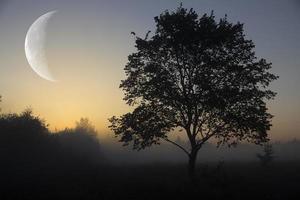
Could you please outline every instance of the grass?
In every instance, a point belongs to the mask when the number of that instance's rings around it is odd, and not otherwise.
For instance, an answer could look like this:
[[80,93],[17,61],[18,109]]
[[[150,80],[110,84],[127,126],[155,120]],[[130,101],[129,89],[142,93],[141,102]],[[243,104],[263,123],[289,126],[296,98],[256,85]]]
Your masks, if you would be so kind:
[[230,162],[221,164],[211,163],[201,163],[197,169],[197,180],[196,184],[191,184],[187,176],[185,165],[156,163],[139,165],[128,165],[124,166],[118,165],[100,165],[98,166],[86,163],[81,163],[74,166],[49,168],[45,167],[32,169],[15,169],[5,172],[2,168],[1,189],[1,199],[56,199],[60,198],[67,199],[130,199],[181,198],[195,197],[211,199],[290,199],[300,197],[299,193],[300,173],[300,162],[275,162],[267,167],[262,167],[257,163],[245,163]]

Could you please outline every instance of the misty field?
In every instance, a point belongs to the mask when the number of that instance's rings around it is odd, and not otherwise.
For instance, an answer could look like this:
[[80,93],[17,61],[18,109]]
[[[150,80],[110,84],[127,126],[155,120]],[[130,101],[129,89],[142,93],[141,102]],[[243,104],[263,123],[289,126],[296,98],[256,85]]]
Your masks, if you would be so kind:
[[140,165],[129,165],[125,166],[109,165],[105,165],[98,166],[87,163],[78,163],[73,166],[68,166],[53,168],[41,165],[35,169],[17,166],[8,173],[1,169],[1,199],[56,199],[60,198],[67,199],[152,199],[178,197],[185,198],[195,196],[208,199],[283,199],[299,197],[300,162],[282,162],[274,163],[270,166],[266,168],[262,167],[256,163],[225,163],[220,163],[200,164],[197,170],[198,174],[198,180],[196,184],[192,186],[187,178],[186,169],[186,165],[181,165],[156,163]]
[[[127,148],[117,144],[117,140],[111,141],[99,140],[93,127],[87,119],[81,119],[74,128],[69,128],[56,132],[50,132],[43,121],[38,117],[34,116],[29,109],[20,114],[8,114],[0,115],[0,178],[0,200],[13,199],[125,199],[184,198],[195,196],[208,199],[285,199],[300,196],[298,189],[300,177],[299,141],[295,140],[283,143],[274,143],[274,160],[270,161],[265,165],[259,160],[256,153],[262,153],[262,147],[246,144],[241,144],[234,148],[221,147],[217,150],[213,144],[206,144],[199,155],[195,180],[191,181],[188,175],[186,159],[181,151],[174,151],[174,147],[166,144],[159,145],[153,148],[142,151],[131,151]],[[184,141],[177,140],[184,145]]]

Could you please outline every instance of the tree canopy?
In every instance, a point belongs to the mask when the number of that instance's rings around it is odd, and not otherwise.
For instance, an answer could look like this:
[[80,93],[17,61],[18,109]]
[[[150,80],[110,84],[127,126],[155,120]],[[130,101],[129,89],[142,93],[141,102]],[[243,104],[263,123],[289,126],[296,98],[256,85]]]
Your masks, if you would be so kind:
[[[126,79],[121,82],[120,87],[125,93],[124,99],[129,105],[134,106],[133,112],[117,117],[112,117],[110,127],[125,145],[133,142],[133,149],[142,149],[153,144],[158,144],[161,139],[169,141],[182,149],[190,156],[199,150],[204,142],[213,137],[217,139],[219,145],[226,143],[230,145],[242,140],[257,143],[268,141],[267,132],[270,128],[272,115],[267,110],[266,101],[274,97],[275,93],[268,89],[269,84],[278,77],[270,72],[271,64],[264,59],[260,59],[255,56],[253,41],[246,39],[242,23],[230,23],[226,16],[217,21],[213,12],[209,15],[205,14],[199,17],[193,9],[187,10],[181,6],[174,12],[166,11],[154,18],[156,25],[156,31],[151,35],[150,30],[143,39],[135,35],[135,46],[137,51],[128,56],[128,62],[125,67]],[[191,145],[190,150],[184,148],[169,139],[168,134],[177,128],[184,129]]]

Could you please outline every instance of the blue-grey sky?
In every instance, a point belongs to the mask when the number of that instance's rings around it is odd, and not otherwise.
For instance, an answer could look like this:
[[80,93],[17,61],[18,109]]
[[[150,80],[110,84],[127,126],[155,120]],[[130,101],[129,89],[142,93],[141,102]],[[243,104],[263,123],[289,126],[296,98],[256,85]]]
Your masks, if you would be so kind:
[[[143,35],[149,30],[154,30],[154,22],[153,18],[166,9],[173,10],[182,2],[184,7],[193,8],[200,14],[209,13],[213,10],[217,17],[223,17],[226,13],[230,21],[244,23],[246,37],[255,41],[257,57],[262,57],[273,63],[272,71],[281,77],[270,86],[278,93],[275,100],[271,101],[269,105],[271,113],[275,115],[271,132],[271,137],[275,139],[284,139],[298,137],[300,124],[300,93],[298,87],[300,83],[300,1],[296,0],[190,0],[183,1],[167,0],[70,0],[0,0],[0,93],[2,97],[2,112],[19,112],[27,106],[31,106],[35,112],[45,118],[52,128],[60,128],[70,125],[81,116],[88,116],[104,135],[107,130],[107,118],[113,115],[121,114],[129,110],[122,100],[122,92],[118,87],[120,80],[124,78],[123,68],[126,63],[128,55],[134,51],[134,42],[130,32],[134,31],[139,35]],[[40,16],[52,10],[58,10],[49,23],[47,45],[48,62],[53,73],[60,81],[55,83],[44,80],[34,73],[28,64],[24,52],[24,41],[26,33],[31,24]]]

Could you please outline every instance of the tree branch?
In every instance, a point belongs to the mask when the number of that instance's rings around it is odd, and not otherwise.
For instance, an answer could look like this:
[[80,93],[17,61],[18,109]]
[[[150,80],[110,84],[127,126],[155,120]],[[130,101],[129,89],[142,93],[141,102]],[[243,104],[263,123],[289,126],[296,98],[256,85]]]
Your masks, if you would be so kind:
[[168,142],[176,146],[182,150],[189,156],[190,154],[189,153],[185,148],[178,144],[172,141],[167,138],[161,138]]
[[214,132],[210,133],[211,131],[211,129],[209,129],[209,130],[206,134],[206,136],[199,141],[198,140],[197,145],[201,145],[200,146],[202,145],[213,136],[217,133],[218,133],[219,129],[222,129],[228,124],[225,123],[219,127],[218,126],[218,130],[212,131]]

